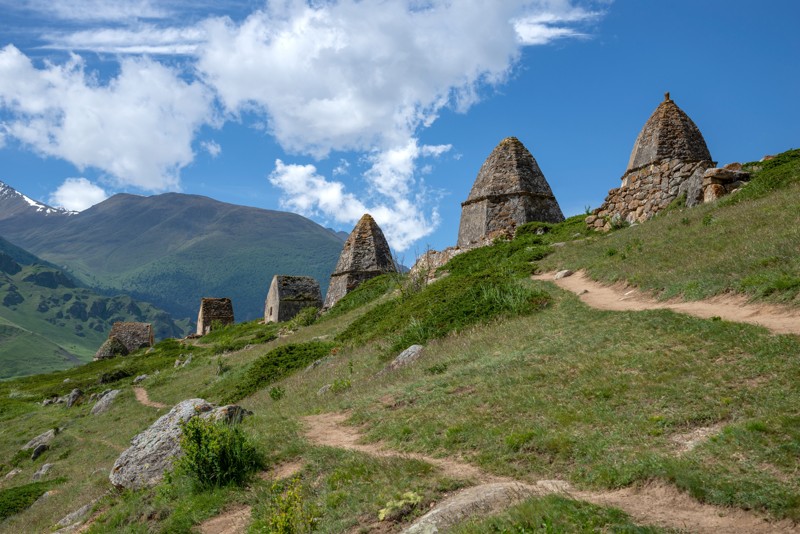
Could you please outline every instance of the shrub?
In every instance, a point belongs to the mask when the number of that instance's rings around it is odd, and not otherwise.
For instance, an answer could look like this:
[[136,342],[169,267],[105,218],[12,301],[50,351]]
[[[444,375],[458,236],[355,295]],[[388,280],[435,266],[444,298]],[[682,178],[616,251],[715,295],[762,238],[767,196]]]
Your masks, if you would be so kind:
[[302,486],[298,478],[294,478],[285,486],[278,482],[274,483],[271,488],[267,504],[266,517],[256,522],[252,531],[261,532],[272,534],[302,534],[314,532],[317,519],[311,508],[305,501]]
[[55,483],[63,482],[65,479],[59,479],[54,481],[36,482],[16,487],[8,488],[0,491],[0,521],[28,508]]
[[181,448],[185,454],[176,461],[176,472],[187,475],[199,490],[203,490],[235,484],[242,485],[251,473],[261,465],[259,454],[238,425],[212,421],[195,417],[182,424]]

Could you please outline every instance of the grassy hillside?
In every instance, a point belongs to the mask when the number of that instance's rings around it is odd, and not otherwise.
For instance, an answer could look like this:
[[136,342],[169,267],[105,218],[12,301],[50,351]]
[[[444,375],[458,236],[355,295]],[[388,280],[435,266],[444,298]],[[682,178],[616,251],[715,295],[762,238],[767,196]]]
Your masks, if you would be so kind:
[[105,296],[89,288],[81,287],[71,278],[55,267],[0,239],[0,379],[57,370],[89,361],[106,338],[115,321],[133,321],[152,322],[157,338],[182,337],[188,329],[188,321],[174,322],[166,312],[127,296]]
[[600,234],[581,242],[560,248],[540,264],[542,269],[585,269],[596,279],[608,282],[623,280],[653,292],[663,298],[679,296],[690,301],[730,292],[745,294],[755,299],[771,301],[800,308],[800,189],[800,149],[780,154],[775,160],[745,165],[753,172],[753,180],[736,194],[714,203],[691,209],[676,208],[644,224],[606,235]]
[[249,320],[263,315],[263,302],[274,274],[308,275],[318,279],[324,293],[343,244],[340,236],[296,214],[231,205],[200,196],[169,193],[150,197],[120,194],[67,219],[0,220],[0,235],[60,266],[67,266],[70,272],[87,285],[114,291],[123,291],[168,311],[176,318],[196,319],[201,297],[231,297],[236,315],[240,320]]
[[[773,226],[786,226],[797,213],[774,208],[795,195],[797,184],[782,183],[779,190],[676,213],[608,235],[591,235],[576,217],[559,225],[531,224],[512,241],[465,253],[444,268],[451,274],[422,290],[404,286],[398,278],[381,278],[347,297],[327,316],[310,325],[236,324],[192,344],[164,341],[153,353],[94,363],[63,372],[0,382],[0,497],[26,492],[32,473],[46,461],[55,465],[47,480],[59,483],[59,492],[3,520],[0,532],[47,531],[63,516],[97,497],[97,519],[88,532],[188,532],[225,509],[251,505],[255,532],[398,532],[453,492],[477,482],[473,476],[452,475],[417,457],[389,457],[317,444],[305,416],[338,413],[369,443],[381,443],[384,449],[468,462],[484,472],[529,483],[549,479],[571,484],[585,495],[624,496],[619,488],[635,488],[669,519],[683,497],[724,507],[707,512],[715,521],[727,508],[796,526],[800,518],[800,479],[796,476],[800,442],[800,339],[749,325],[689,317],[668,311],[612,312],[595,310],[550,283],[530,280],[529,273],[576,259],[626,278],[628,269],[660,284],[690,260],[699,287],[715,287],[722,252],[695,259],[701,237],[690,231],[670,231],[670,220],[679,227],[727,228],[738,217],[774,213]],[[136,403],[129,381],[144,371],[152,376],[143,382],[151,399],[169,405],[197,395],[216,402],[236,400],[255,414],[240,425],[262,456],[267,474],[246,484],[199,491],[184,471],[156,489],[109,493],[108,470],[131,438],[165,412]],[[531,497],[498,518],[482,518],[460,525],[457,532],[663,532],[692,530],[693,525],[673,521],[673,530],[649,524],[646,505],[641,520],[625,514],[626,499],[617,499],[621,510],[561,496]],[[706,246],[740,257],[718,281],[746,279],[734,268],[765,252],[800,243],[784,232],[761,229],[762,242],[750,253],[725,232]],[[124,391],[107,414],[90,417],[88,403],[69,409],[38,404],[45,397],[64,394],[77,386],[91,393],[116,386]],[[55,426],[63,427],[49,451],[35,461],[16,452],[28,439]],[[425,343],[424,355],[414,365],[394,372],[381,372],[398,349],[413,342]],[[662,253],[659,273],[648,270],[648,260],[623,246],[635,237],[646,247],[672,247],[672,254]],[[752,297],[794,303],[796,292],[751,292]],[[275,483],[268,474],[295,464],[295,476]],[[183,368],[172,363],[191,354],[192,362]],[[11,479],[1,478],[14,467],[22,471]],[[649,487],[668,498],[658,503]],[[327,353],[317,364],[303,371],[309,362]],[[729,289],[748,290],[731,282]],[[701,222],[711,212],[711,224]]]

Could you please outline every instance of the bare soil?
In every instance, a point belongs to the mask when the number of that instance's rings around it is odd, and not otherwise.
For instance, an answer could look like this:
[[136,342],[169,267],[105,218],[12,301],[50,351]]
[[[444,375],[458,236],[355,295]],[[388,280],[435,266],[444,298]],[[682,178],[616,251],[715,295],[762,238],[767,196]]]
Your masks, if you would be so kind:
[[553,273],[534,275],[532,279],[553,282],[561,288],[570,291],[579,296],[580,300],[589,306],[599,309],[614,311],[635,311],[659,309],[667,309],[702,318],[718,317],[726,321],[741,322],[762,326],[777,334],[791,334],[800,335],[800,311],[769,304],[748,302],[746,297],[739,295],[724,295],[701,301],[682,301],[674,299],[665,301],[659,301],[626,284],[604,285],[591,279],[582,270],[556,281]]
[[136,400],[143,405],[150,407],[157,408],[166,408],[169,407],[165,404],[153,401],[150,400],[147,392],[144,388],[140,387],[134,387],[133,389],[135,394]]
[[203,534],[241,534],[246,532],[250,522],[252,510],[250,506],[240,505],[224,512],[217,516],[202,523],[199,527],[199,531]]
[[438,467],[448,476],[470,479],[479,484],[498,482],[515,482],[526,488],[535,488],[534,494],[558,494],[604,506],[612,506],[623,510],[639,523],[680,529],[703,534],[751,533],[756,534],[800,532],[798,526],[789,521],[772,522],[747,511],[699,503],[673,486],[655,482],[642,486],[626,488],[614,491],[597,492],[577,490],[567,482],[559,480],[519,481],[487,474],[475,466],[459,461],[429,457],[421,454],[409,454],[391,450],[380,444],[364,444],[357,428],[345,425],[348,413],[331,413],[304,417],[307,438],[314,444],[357,451],[379,457],[394,457],[411,458],[430,463]]

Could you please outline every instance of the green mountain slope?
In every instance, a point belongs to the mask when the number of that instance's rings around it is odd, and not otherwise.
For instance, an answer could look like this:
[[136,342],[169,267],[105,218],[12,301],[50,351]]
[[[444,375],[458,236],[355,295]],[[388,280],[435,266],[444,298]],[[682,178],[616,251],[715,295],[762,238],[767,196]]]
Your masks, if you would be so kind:
[[263,304],[272,276],[276,274],[308,275],[318,279],[324,292],[342,246],[341,236],[295,214],[231,205],[200,196],[170,193],[149,197],[120,194],[76,215],[57,217],[43,217],[33,213],[0,221],[0,233],[13,242],[60,266],[66,266],[73,275],[88,285],[109,290],[121,290],[143,300],[151,302],[178,317],[196,318],[201,297],[230,297],[233,301],[237,318],[252,319],[263,315]]
[[178,324],[164,311],[126,295],[107,296],[85,287],[81,287],[69,276],[62,271],[0,238],[0,379],[61,369],[89,361],[105,339],[115,321],[140,321],[153,323],[156,337],[181,337],[188,331],[188,320]]
[[[59,488],[50,498],[12,511],[0,525],[0,533],[49,532],[63,516],[98,498],[88,532],[190,532],[221,512],[250,513],[252,532],[398,532],[459,491],[496,477],[536,486],[535,494],[494,519],[484,512],[455,526],[452,532],[795,532],[800,524],[800,480],[797,476],[800,430],[800,336],[774,334],[758,326],[659,310],[614,312],[595,309],[551,283],[529,278],[532,271],[573,259],[587,264],[625,254],[602,267],[619,279],[636,276],[665,288],[674,272],[693,264],[683,275],[701,287],[715,287],[721,257],[736,257],[722,277],[734,282],[749,276],[738,272],[766,249],[797,250],[800,240],[779,229],[796,226],[800,173],[793,172],[770,189],[691,209],[608,234],[594,234],[578,216],[558,225],[523,225],[514,240],[466,252],[443,267],[450,274],[427,286],[403,285],[403,276],[385,276],[366,283],[313,323],[260,324],[256,321],[226,327],[196,341],[163,341],[153,352],[83,365],[66,371],[0,382],[0,496],[7,499],[27,490],[31,476],[46,462],[55,465],[44,481]],[[202,490],[185,469],[155,488],[111,492],[108,474],[121,450],[166,411],[137,402],[130,378],[145,372],[151,376],[140,384],[152,400],[171,406],[186,399],[235,400],[253,413],[238,427],[263,455],[265,472],[244,484]],[[42,399],[67,393],[76,386],[91,394],[113,387],[122,390],[107,414],[90,416],[91,404],[42,406]],[[63,429],[39,459],[18,451],[29,439],[56,426]],[[413,342],[425,344],[419,359],[403,368],[386,370],[397,349]],[[754,299],[793,302],[792,288],[751,293]],[[635,237],[644,248],[663,249],[656,264],[636,254]],[[759,212],[769,213],[775,232],[747,222]],[[752,187],[761,188],[769,175],[758,173]],[[174,361],[192,354],[192,362],[175,368]],[[763,269],[775,273],[783,267],[767,262]],[[698,226],[713,235],[679,230]],[[746,287],[730,283],[730,290],[746,291]],[[796,274],[789,254],[787,272]],[[699,259],[704,246],[714,251]]]

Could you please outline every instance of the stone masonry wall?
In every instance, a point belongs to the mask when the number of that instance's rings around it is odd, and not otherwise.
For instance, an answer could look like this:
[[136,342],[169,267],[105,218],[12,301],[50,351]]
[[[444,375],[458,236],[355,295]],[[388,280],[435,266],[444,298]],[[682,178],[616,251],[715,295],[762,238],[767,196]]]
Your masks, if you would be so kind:
[[114,322],[108,338],[115,337],[125,346],[130,354],[140,348],[153,346],[154,342],[153,326],[149,323],[131,322]]
[[667,207],[672,202],[685,193],[687,207],[703,203],[703,177],[706,170],[715,166],[712,161],[686,161],[675,158],[668,158],[628,172],[623,176],[621,188],[610,190],[605,202],[586,219],[588,225],[597,229],[610,229],[613,219],[632,223],[645,221]]
[[197,323],[197,329],[196,333],[201,336],[207,334],[211,331],[213,323],[217,321],[224,326],[234,323],[234,315],[232,303],[229,298],[202,298]]

